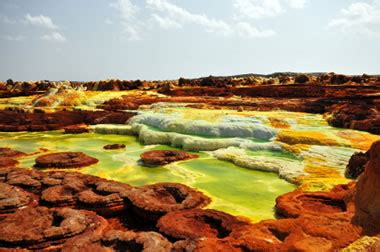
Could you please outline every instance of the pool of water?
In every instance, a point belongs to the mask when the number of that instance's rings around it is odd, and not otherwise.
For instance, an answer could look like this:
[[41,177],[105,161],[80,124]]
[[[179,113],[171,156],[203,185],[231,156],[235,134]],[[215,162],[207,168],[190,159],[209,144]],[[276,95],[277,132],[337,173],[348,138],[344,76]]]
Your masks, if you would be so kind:
[[[77,135],[65,135],[60,132],[21,132],[19,133],[0,133],[0,146],[13,148],[28,153],[38,152],[40,148],[47,148],[50,152],[65,151],[81,151],[100,160],[98,164],[81,169],[80,172],[118,181],[137,186],[159,182],[179,182],[197,188],[212,198],[209,208],[218,209],[233,214],[247,217],[254,221],[273,218],[275,198],[282,194],[294,190],[295,186],[279,178],[278,174],[251,170],[239,167],[229,162],[218,160],[206,153],[201,153],[198,159],[179,162],[156,168],[149,168],[141,166],[139,162],[139,155],[147,150],[160,149],[173,149],[172,147],[161,145],[142,146],[135,137],[122,135],[103,135],[92,133]],[[20,159],[22,167],[29,168],[33,166],[35,158],[41,154],[36,154]],[[114,143],[126,144],[126,148],[122,150],[105,151],[103,145]],[[275,155],[269,152],[256,153],[263,155]]]

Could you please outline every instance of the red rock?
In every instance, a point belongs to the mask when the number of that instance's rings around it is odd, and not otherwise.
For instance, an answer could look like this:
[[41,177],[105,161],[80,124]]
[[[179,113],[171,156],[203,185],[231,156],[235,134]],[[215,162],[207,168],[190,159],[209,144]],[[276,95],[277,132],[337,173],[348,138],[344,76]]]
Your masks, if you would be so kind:
[[103,148],[107,150],[123,149],[126,147],[125,144],[108,144],[110,145],[105,145]]
[[295,83],[304,84],[308,82],[310,81],[308,80],[310,80],[308,76],[304,74],[300,74],[302,75],[297,75],[295,78]]
[[148,185],[133,189],[129,192],[127,196],[131,202],[136,214],[147,220],[157,221],[160,216],[172,211],[188,209],[199,208],[206,206],[210,201],[210,199],[202,193],[181,184],[171,183],[157,183],[159,184]]
[[344,216],[324,215],[318,216],[308,215],[293,219],[289,219],[265,221],[253,225],[234,232],[230,235],[249,251],[337,251],[347,246],[359,238],[360,238],[362,230],[360,227],[356,226],[351,223],[351,217]]
[[40,168],[79,168],[89,166],[98,163],[97,159],[89,156],[81,152],[61,152],[59,153],[55,153],[39,156],[36,160],[36,162],[35,167]]
[[75,210],[67,208],[57,209],[49,209],[45,207],[38,207],[34,208],[30,207],[16,211],[15,213],[9,215],[4,219],[0,221],[0,244],[10,247],[16,247],[30,249],[59,249],[67,239],[82,234],[91,234],[103,232],[108,224],[104,219],[89,211]]
[[116,230],[109,230],[103,236],[93,237],[83,236],[69,240],[64,245],[62,251],[66,252],[99,251],[135,251],[158,252],[170,252],[172,248],[172,244],[164,237],[158,233],[154,232],[143,232],[137,233],[130,231],[124,232]]
[[[221,252],[225,251],[232,252],[239,252],[250,251],[243,247],[239,245],[239,244],[232,240],[210,238],[205,238],[194,240],[182,240],[175,243],[172,250],[174,252],[185,252],[189,251],[196,252],[212,252],[216,251]],[[270,250],[273,251],[275,250]]]
[[359,179],[357,183],[356,189],[355,200],[356,211],[354,219],[355,223],[361,225],[366,233],[371,235],[380,233],[380,189],[379,185],[380,177],[380,141],[374,143],[371,147],[369,151],[369,160],[365,167],[365,171]]
[[24,153],[19,151],[13,150],[10,148],[0,148],[0,158],[16,158],[21,157],[27,155]]
[[37,171],[33,170],[29,170],[21,168],[12,168],[8,170],[7,171],[5,183],[19,187],[20,187],[25,190],[34,193],[40,193],[42,185],[40,181],[41,181],[44,175],[42,172]]
[[344,248],[356,240],[361,237],[362,228],[356,226],[351,223],[351,217],[340,216],[342,217],[334,216],[316,216],[307,216],[296,219],[296,225],[289,235],[285,239],[283,245],[289,251],[337,251],[340,249]]
[[38,131],[57,130],[62,129],[68,126],[83,124],[123,124],[136,113],[124,112],[94,111],[60,111],[52,113],[33,113],[21,111],[0,110],[0,131],[16,132],[19,131]]
[[330,192],[303,192],[302,189],[298,189],[292,192],[279,196],[276,200],[276,210],[279,215],[286,217],[295,218],[301,215],[352,215],[354,211],[354,206],[350,199],[350,197],[354,184],[347,186],[338,186]]
[[4,158],[0,157],[0,169],[8,168],[17,166],[20,163],[16,160],[8,158]]
[[8,214],[13,212],[20,208],[22,208],[27,206],[32,207],[38,205],[38,202],[37,197],[32,194],[25,191],[20,188],[3,183],[0,183],[0,217],[5,214]]
[[359,130],[366,131],[375,134],[380,134],[380,115],[378,112],[377,107],[368,103],[363,102],[358,104],[352,103],[346,103],[339,105],[332,106],[330,109],[331,116],[328,120],[329,124],[335,127],[349,128]]
[[273,220],[263,221],[259,223],[248,226],[241,226],[241,228],[236,229],[229,235],[239,243],[241,247],[245,248],[245,251],[274,251],[285,250],[283,243],[286,238],[291,232],[294,228],[296,224],[295,219],[284,219],[280,220]]
[[369,152],[364,153],[362,152],[355,152],[351,157],[348,164],[347,164],[345,172],[345,177],[348,178],[353,179],[357,179],[364,171],[365,166],[369,159]]
[[235,217],[225,213],[215,210],[205,209],[207,210],[199,209],[190,209],[192,210],[187,210],[171,212],[160,218],[157,224],[160,232],[176,239],[194,239],[206,237],[213,238],[224,238],[228,237],[234,228],[239,228],[242,226],[248,225],[248,223],[239,220]]
[[144,165],[149,166],[156,166],[165,165],[169,163],[184,160],[200,157],[198,155],[190,154],[186,152],[182,151],[172,150],[153,150],[155,151],[150,151],[142,153],[140,156],[142,161]]
[[64,133],[67,134],[77,134],[88,133],[89,131],[89,130],[86,125],[74,125],[70,126],[64,127]]
[[84,208],[88,210],[94,211],[103,216],[114,216],[125,210],[126,206],[124,203],[124,198],[120,195],[127,195],[132,188],[131,186],[113,181],[103,181],[99,180],[99,181],[89,184],[90,188],[86,190],[82,191],[77,194],[78,204],[80,208]]
[[79,192],[78,191],[71,187],[67,185],[59,185],[51,187],[50,187],[41,192],[41,201],[46,205],[52,207],[75,207],[76,203],[76,199],[75,194]]

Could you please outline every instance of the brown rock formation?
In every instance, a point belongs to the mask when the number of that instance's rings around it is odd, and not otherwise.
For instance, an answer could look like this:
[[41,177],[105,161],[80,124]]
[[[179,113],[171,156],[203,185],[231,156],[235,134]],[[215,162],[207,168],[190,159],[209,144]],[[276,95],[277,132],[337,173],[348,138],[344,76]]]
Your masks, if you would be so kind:
[[123,149],[126,147],[125,144],[108,144],[110,145],[105,145],[103,148],[107,150],[110,150]]
[[21,157],[27,154],[25,154],[25,153],[11,149],[12,148],[0,148],[0,158],[16,158]]
[[171,183],[159,183],[157,184],[143,186],[132,190],[128,195],[128,197],[136,213],[146,219],[154,221],[165,214],[173,211],[180,210],[205,207],[210,201],[210,199],[202,193],[181,184]]
[[331,106],[331,118],[328,119],[328,121],[332,126],[337,127],[348,128],[365,131],[375,134],[380,134],[380,114],[378,111],[379,106],[376,106],[372,104],[362,103],[357,104],[353,103],[344,103],[346,104]]
[[79,124],[81,125],[75,125],[64,127],[64,133],[67,134],[78,134],[87,133],[91,131],[87,128],[87,125]]
[[214,238],[224,238],[228,237],[234,228],[239,228],[249,224],[239,220],[235,217],[225,213],[215,210],[205,209],[207,210],[199,209],[190,209],[192,210],[187,210],[171,212],[160,218],[157,224],[160,232],[176,239],[196,239],[205,237]]
[[71,209],[67,208],[57,209],[50,209],[43,207],[37,207],[35,208],[27,208],[19,210],[0,221],[0,246],[5,247],[19,247],[29,249],[59,249],[67,239],[85,233],[91,234],[101,232],[107,227],[107,222],[102,217],[98,216],[92,212]]
[[41,200],[44,205],[58,207],[74,207],[76,203],[76,199],[75,194],[79,192],[74,188],[68,185],[56,185],[58,186],[53,186],[46,189],[41,193]]
[[339,185],[329,192],[303,192],[302,189],[298,189],[292,192],[279,196],[276,200],[276,210],[279,215],[289,218],[295,218],[304,215],[352,215],[354,211],[354,206],[351,200],[351,195],[355,184],[348,185]]
[[380,232],[380,163],[380,141],[374,143],[371,147],[369,151],[369,160],[365,167],[365,171],[364,172],[357,183],[355,199],[356,211],[354,221],[363,227],[365,233],[373,235],[374,234],[379,234]]
[[101,236],[93,237],[83,236],[73,239],[69,240],[64,246],[62,250],[63,252],[68,251],[66,252],[99,251],[135,251],[158,252],[170,252],[172,248],[172,244],[164,237],[158,233],[154,232],[143,232],[137,233],[129,231],[125,232],[114,230],[110,230]]
[[17,166],[20,163],[16,160],[8,158],[4,158],[0,157],[0,169],[4,168],[8,168]]
[[38,203],[37,199],[34,195],[14,186],[9,185],[4,183],[0,183],[0,219],[2,215],[11,213],[15,211],[20,208],[22,208],[28,206],[32,207],[37,205]]
[[10,132],[25,131],[43,131],[63,129],[63,128],[71,125],[86,124],[123,124],[130,118],[135,115],[134,113],[120,112],[92,111],[60,111],[52,113],[34,113],[22,111],[0,110],[0,131]]
[[122,211],[127,207],[124,203],[124,198],[120,195],[128,195],[132,187],[126,184],[115,182],[110,182],[100,180],[90,184],[87,184],[90,188],[77,194],[78,202],[79,207],[94,211],[103,216],[114,216]]
[[364,153],[362,152],[357,152],[352,155],[346,167],[345,173],[345,177],[348,178],[353,179],[357,179],[364,171],[365,166],[369,159],[369,152]]
[[97,159],[89,156],[81,152],[61,152],[59,153],[55,153],[39,156],[36,160],[36,162],[35,167],[40,168],[79,168],[89,166],[98,163]]
[[250,226],[234,232],[230,235],[234,238],[244,247],[249,251],[336,251],[347,246],[357,239],[361,236],[361,228],[351,223],[351,217],[330,215],[328,216],[316,216],[308,215],[293,219],[289,219],[265,221]]
[[28,170],[20,168],[10,168],[12,169],[8,169],[4,175],[5,179],[5,183],[19,187],[20,187],[25,190],[34,193],[40,193],[42,186],[42,185],[41,181],[44,175],[43,173],[33,170]]
[[153,150],[155,151],[150,151],[142,153],[140,156],[142,161],[144,165],[149,166],[154,166],[165,165],[173,162],[190,159],[199,157],[197,156],[199,155],[190,154],[186,152],[182,151],[170,150]]
[[193,240],[185,240],[177,241],[173,246],[173,252],[185,252],[189,251],[196,252],[209,252],[220,251],[237,252],[250,251],[236,242],[232,240],[225,240],[210,238],[205,237],[205,238]]

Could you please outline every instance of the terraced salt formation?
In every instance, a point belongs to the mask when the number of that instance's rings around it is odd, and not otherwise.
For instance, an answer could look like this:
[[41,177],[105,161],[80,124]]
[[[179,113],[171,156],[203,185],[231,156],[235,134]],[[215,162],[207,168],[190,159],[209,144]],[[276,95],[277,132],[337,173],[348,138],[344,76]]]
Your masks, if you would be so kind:
[[380,137],[368,133],[351,130],[336,129],[328,125],[322,116],[311,114],[279,111],[275,112],[238,112],[230,110],[203,110],[187,108],[168,108],[163,104],[147,111],[139,110],[138,115],[129,120],[127,125],[99,125],[93,126],[93,130],[98,133],[107,134],[137,135],[140,142],[146,145],[157,144],[164,144],[190,151],[206,151],[218,159],[231,162],[241,167],[257,170],[275,172],[282,178],[294,184],[306,184],[310,187],[323,189],[336,184],[345,182],[344,171],[347,163],[354,152],[368,149],[371,143]]

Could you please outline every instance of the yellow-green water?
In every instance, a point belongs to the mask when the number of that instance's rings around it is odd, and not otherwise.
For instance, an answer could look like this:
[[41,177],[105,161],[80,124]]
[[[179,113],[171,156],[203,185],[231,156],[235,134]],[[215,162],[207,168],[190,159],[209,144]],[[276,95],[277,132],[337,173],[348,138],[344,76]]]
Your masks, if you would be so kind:
[[[142,167],[138,162],[140,153],[153,149],[173,149],[172,147],[160,145],[152,146],[143,146],[139,144],[135,137],[116,135],[103,135],[91,133],[78,135],[65,135],[60,132],[23,132],[21,133],[0,133],[0,146],[12,148],[29,153],[37,152],[39,148],[47,148],[50,152],[61,151],[81,151],[100,160],[98,164],[81,169],[81,172],[131,184],[137,186],[159,182],[176,182],[186,184],[202,191],[212,198],[209,208],[218,209],[233,214],[247,217],[255,221],[273,218],[274,213],[273,209],[276,197],[287,192],[294,190],[295,186],[278,178],[277,174],[245,169],[228,162],[218,160],[205,153],[200,153],[200,158],[172,164],[163,167],[153,168]],[[127,146],[124,150],[107,151],[102,148],[105,144],[121,143]],[[20,159],[22,167],[33,167],[34,160],[38,155],[34,155]],[[273,155],[263,151],[262,155]]]

